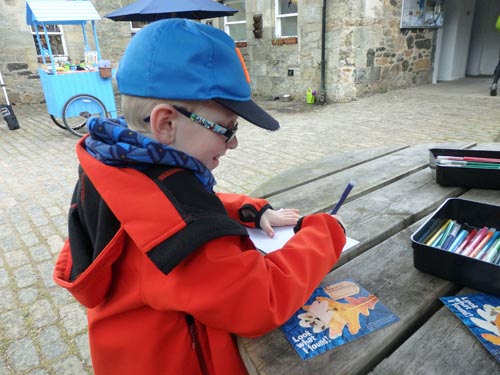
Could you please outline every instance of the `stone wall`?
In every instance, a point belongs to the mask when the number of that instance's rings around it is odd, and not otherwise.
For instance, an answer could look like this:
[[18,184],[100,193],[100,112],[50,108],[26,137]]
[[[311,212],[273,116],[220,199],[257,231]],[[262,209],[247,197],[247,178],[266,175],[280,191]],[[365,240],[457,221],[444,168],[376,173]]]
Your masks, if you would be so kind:
[[[347,101],[376,92],[424,84],[431,82],[435,30],[400,30],[401,0],[327,0],[325,64],[325,80],[321,82],[322,57],[321,52],[322,20],[322,0],[298,0],[298,39],[278,40],[274,39],[274,0],[247,0],[247,44],[241,48],[251,76],[253,93],[258,96],[272,98],[290,95],[297,100],[304,100],[308,88],[319,90],[324,85],[327,102]],[[39,66],[32,37],[25,20],[26,0],[5,0],[0,2],[0,70],[3,74],[10,100],[15,103],[43,102],[44,97],[37,71]],[[97,30],[102,58],[110,60],[115,68],[130,38],[130,27],[128,22],[116,22],[106,19],[104,15],[127,4],[131,0],[92,0],[102,20],[97,22]],[[75,60],[82,59],[84,51],[80,26],[65,26],[64,31],[70,57]],[[263,32],[261,38],[255,38],[253,32],[253,18],[254,14],[262,14]],[[222,18],[213,20],[214,26],[222,28]],[[89,39],[93,39],[90,32]]]
[[[39,81],[36,75],[37,64],[34,58],[35,50],[29,28],[26,24],[25,17],[25,1],[5,0],[0,3],[0,69],[10,101],[14,103],[25,102],[27,103],[41,99],[39,94],[41,90]],[[2,92],[0,102],[4,102],[4,97]]]
[[381,2],[383,8],[378,17],[366,18],[364,24],[359,26],[355,25],[352,29],[353,37],[353,45],[357,47],[353,50],[355,71],[354,72],[354,83],[356,96],[362,96],[374,92],[380,92],[400,88],[431,83],[432,79],[433,60],[436,31],[431,29],[400,29],[401,1],[392,0]]
[[[430,83],[432,79],[432,67],[435,30],[400,30],[401,0],[339,0],[327,1],[326,21],[325,80],[321,83],[321,68],[322,0],[303,0],[298,3],[299,14],[298,18],[299,32],[297,44],[272,45],[274,21],[274,14],[269,8],[269,1],[258,0],[251,4],[247,4],[247,13],[248,39],[246,51],[248,58],[254,93],[270,97],[276,97],[287,94],[304,101],[307,88],[320,89],[323,83],[326,89],[327,101],[347,101],[376,92]],[[262,39],[254,39],[252,32],[252,17],[253,13],[263,13],[264,31]],[[293,70],[293,76],[289,75],[289,69]]]

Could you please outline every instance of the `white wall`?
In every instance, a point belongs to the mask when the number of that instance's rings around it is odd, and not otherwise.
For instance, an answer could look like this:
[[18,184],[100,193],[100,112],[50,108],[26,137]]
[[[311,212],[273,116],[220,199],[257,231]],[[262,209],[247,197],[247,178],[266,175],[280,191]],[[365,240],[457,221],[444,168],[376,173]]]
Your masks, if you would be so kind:
[[496,0],[481,0],[476,2],[476,7],[474,16],[467,69],[467,75],[492,75],[499,58],[500,46],[500,33],[496,30],[495,25],[497,18],[500,14],[500,1]]
[[439,66],[437,79],[443,81],[455,80],[465,77],[467,65],[470,39],[473,21],[474,11],[476,0],[445,0],[445,15],[442,33],[442,41],[441,45]]

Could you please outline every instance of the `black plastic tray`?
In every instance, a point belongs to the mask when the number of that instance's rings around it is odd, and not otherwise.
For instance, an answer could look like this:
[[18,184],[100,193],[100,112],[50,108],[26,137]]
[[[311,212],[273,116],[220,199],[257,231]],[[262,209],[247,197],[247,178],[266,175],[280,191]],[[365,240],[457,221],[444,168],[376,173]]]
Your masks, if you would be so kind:
[[431,224],[432,218],[446,219],[451,218],[463,224],[467,224],[473,227],[480,228],[486,226],[500,229],[500,207],[492,205],[456,198],[448,198],[432,215],[411,237],[413,250],[414,266],[421,271],[437,276],[463,286],[467,286],[487,293],[500,296],[500,266],[495,264],[429,246],[419,241]]
[[454,149],[441,149],[435,148],[430,150],[430,167],[433,171],[437,184],[444,186],[458,186],[471,188],[500,189],[500,169],[465,168],[458,166],[448,166],[436,165],[435,158],[440,155],[455,156],[468,156],[477,157],[500,158],[500,151],[476,150]]

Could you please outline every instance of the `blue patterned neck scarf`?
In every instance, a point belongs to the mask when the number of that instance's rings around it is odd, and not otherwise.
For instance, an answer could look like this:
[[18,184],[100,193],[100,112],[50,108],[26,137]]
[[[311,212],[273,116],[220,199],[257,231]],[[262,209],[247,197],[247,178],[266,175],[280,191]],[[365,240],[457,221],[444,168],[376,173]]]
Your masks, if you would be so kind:
[[210,170],[200,161],[189,155],[129,129],[123,117],[112,119],[93,117],[88,120],[89,137],[85,139],[86,150],[95,158],[108,165],[137,168],[135,169],[142,170],[152,165],[166,165],[191,170],[208,191],[212,192],[216,182]]

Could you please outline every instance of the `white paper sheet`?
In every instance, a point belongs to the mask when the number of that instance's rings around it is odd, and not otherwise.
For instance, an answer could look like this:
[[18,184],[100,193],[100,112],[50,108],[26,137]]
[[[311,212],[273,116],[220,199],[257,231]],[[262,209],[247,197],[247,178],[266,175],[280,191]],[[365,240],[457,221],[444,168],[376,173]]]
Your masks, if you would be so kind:
[[[293,226],[286,226],[282,227],[274,227],[275,232],[275,236],[273,238],[269,238],[262,229],[247,228],[250,238],[258,249],[266,253],[269,253],[275,250],[282,248],[287,241],[294,235]],[[346,239],[346,243],[342,251],[345,251],[359,243],[360,242],[356,240],[348,237]]]

